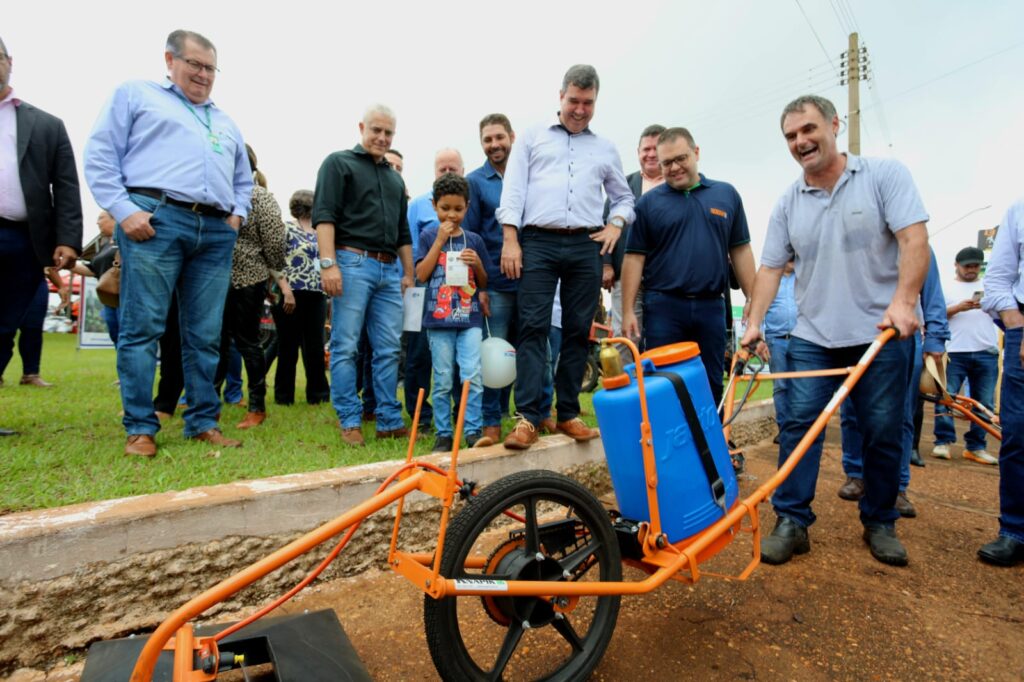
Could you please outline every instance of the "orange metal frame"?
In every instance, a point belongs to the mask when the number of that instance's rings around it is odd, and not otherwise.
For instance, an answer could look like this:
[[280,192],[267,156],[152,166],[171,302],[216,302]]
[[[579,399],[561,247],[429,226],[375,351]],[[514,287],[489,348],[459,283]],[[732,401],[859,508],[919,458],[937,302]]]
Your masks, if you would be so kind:
[[[212,654],[216,661],[217,643],[228,631],[210,637],[194,638],[190,621],[223,600],[328,540],[348,531],[335,553],[342,548],[361,521],[394,502],[398,503],[388,551],[389,567],[435,599],[473,595],[496,596],[491,585],[484,589],[457,587],[455,581],[440,575],[443,546],[453,503],[463,484],[457,477],[458,456],[469,386],[464,384],[456,425],[454,443],[447,471],[412,458],[423,393],[419,396],[405,463],[384,482],[376,495],[188,601],[164,620],[148,640],[135,665],[131,682],[150,682],[161,650],[175,651],[174,682],[205,682],[216,679],[217,671],[210,673],[193,670],[193,661],[197,651],[204,658]],[[587,582],[507,581],[502,596],[567,597],[644,594],[672,579],[693,583],[701,577],[700,563],[715,555],[742,531],[752,534],[752,559],[738,575],[721,577],[745,580],[760,562],[760,532],[758,506],[789,475],[884,344],[896,334],[890,329],[879,335],[854,367],[838,370],[780,373],[759,378],[848,375],[827,406],[779,470],[747,498],[737,501],[724,517],[697,535],[671,545],[662,533],[657,495],[657,471],[642,372],[636,375],[641,409],[641,442],[651,522],[641,525],[640,537],[644,558],[638,562],[628,561],[650,574],[640,581]],[[442,505],[436,548],[432,554],[408,553],[397,549],[405,496],[415,490],[440,500]],[[626,337],[602,340],[627,346],[639,366],[639,350]],[[733,413],[735,384],[726,401],[726,419]],[[466,568],[483,568],[485,559],[470,559]],[[278,604],[280,599],[251,618],[259,617]]]

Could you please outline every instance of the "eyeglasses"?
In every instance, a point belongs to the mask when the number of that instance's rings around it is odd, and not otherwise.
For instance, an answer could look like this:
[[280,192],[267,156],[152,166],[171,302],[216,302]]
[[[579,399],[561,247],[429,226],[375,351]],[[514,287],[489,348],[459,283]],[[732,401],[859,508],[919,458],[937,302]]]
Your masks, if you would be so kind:
[[174,58],[184,62],[188,67],[191,72],[196,73],[203,71],[212,76],[219,72],[219,68],[215,65],[206,64],[196,60],[175,56]]
[[659,166],[664,170],[670,170],[673,166],[678,164],[681,168],[684,167],[689,158],[689,154],[684,154],[677,157],[659,162]]

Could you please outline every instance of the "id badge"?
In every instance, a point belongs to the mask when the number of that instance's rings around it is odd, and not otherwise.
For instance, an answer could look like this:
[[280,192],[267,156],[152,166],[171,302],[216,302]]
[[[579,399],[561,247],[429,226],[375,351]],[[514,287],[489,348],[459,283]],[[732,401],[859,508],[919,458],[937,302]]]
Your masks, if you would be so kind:
[[209,139],[213,152],[219,154],[223,154],[223,148],[219,140],[219,136],[211,132],[209,135]]
[[469,286],[469,266],[460,259],[462,251],[447,251],[445,271],[445,283],[452,287]]

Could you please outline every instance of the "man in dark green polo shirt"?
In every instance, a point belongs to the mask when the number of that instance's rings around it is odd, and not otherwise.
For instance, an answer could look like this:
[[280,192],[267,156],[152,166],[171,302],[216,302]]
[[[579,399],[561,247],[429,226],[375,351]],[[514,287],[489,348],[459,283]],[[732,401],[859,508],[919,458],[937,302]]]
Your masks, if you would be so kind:
[[389,108],[378,104],[368,109],[359,125],[362,141],[352,149],[331,153],[322,164],[317,178],[312,217],[318,241],[323,292],[332,297],[332,328],[330,344],[331,395],[345,444],[364,445],[361,429],[362,409],[356,389],[356,359],[359,336],[365,322],[373,352],[373,383],[377,401],[376,412],[377,438],[405,437],[406,433],[397,396],[397,375],[402,327],[404,290],[413,284],[411,240],[407,216],[407,197],[404,182],[385,159],[395,133],[395,116]]
[[634,306],[642,275],[644,320],[644,345],[648,349],[683,341],[697,341],[715,403],[721,399],[726,337],[723,294],[728,286],[730,260],[745,295],[749,297],[755,274],[755,266],[745,214],[740,196],[733,186],[725,182],[710,180],[698,172],[699,151],[689,131],[678,127],[665,130],[658,138],[657,155],[666,182],[644,194],[637,204],[635,221],[629,232],[622,272],[623,333],[636,337],[640,333]]

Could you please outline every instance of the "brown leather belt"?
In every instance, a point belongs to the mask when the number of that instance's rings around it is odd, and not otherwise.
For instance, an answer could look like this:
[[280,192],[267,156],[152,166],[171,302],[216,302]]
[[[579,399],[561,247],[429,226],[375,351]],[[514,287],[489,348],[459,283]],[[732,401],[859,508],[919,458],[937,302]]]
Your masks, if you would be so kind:
[[341,244],[337,249],[366,256],[382,263],[389,264],[396,262],[396,256],[392,254],[383,252],[366,250]]

